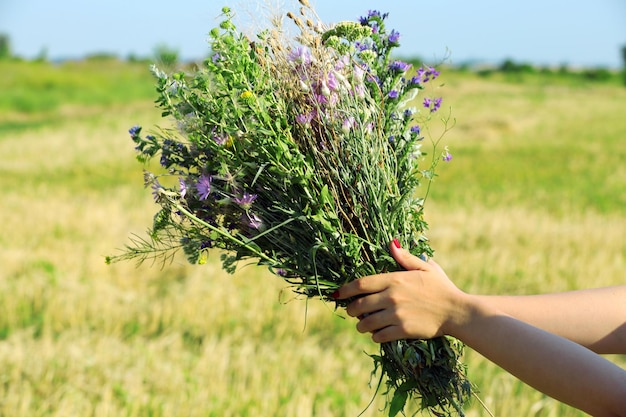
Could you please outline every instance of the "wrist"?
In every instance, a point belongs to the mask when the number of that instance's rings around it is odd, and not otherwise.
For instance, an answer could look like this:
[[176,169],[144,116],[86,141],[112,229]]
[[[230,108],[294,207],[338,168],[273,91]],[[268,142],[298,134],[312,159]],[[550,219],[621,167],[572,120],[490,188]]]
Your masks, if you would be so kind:
[[471,332],[476,323],[482,319],[489,316],[497,315],[498,311],[493,308],[481,297],[461,292],[458,297],[455,298],[453,307],[449,316],[442,328],[444,334],[458,339],[464,341]]

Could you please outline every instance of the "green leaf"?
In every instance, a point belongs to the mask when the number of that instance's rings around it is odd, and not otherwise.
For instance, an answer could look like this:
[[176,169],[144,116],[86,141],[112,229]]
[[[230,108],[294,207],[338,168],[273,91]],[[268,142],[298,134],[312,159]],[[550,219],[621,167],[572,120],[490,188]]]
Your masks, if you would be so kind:
[[402,389],[398,389],[394,394],[389,407],[389,411],[388,416],[390,417],[394,417],[401,411],[402,411],[405,405],[408,398],[408,392]]
[[321,190],[320,193],[320,201],[322,205],[323,205],[327,204],[334,208],[333,200],[328,188],[328,185],[324,185]]

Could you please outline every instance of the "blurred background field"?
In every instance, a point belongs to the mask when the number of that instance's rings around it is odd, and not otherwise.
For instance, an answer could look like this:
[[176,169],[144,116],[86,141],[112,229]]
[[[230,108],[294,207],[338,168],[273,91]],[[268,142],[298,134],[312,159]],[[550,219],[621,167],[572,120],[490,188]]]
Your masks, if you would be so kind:
[[[376,377],[368,387],[373,363],[365,353],[377,353],[377,346],[354,329],[355,323],[321,302],[296,299],[279,279],[252,265],[231,276],[220,271],[217,252],[202,266],[189,266],[182,257],[167,265],[104,264],[104,258],[123,246],[132,234],[143,234],[156,209],[149,190],[143,189],[142,167],[136,160],[127,129],[134,125],[165,125],[153,103],[153,82],[146,63],[105,58],[63,63],[0,61],[0,139],[2,199],[0,206],[0,416],[357,416],[375,395]],[[626,268],[626,92],[619,74],[592,75],[525,70],[478,72],[443,68],[441,93],[457,124],[443,139],[454,156],[450,163],[441,164],[425,208],[437,260],[461,288],[471,292],[526,294],[624,283]],[[575,417],[583,414],[540,395],[468,349],[463,359],[485,405],[496,416],[544,416]],[[378,395],[363,416],[379,416],[385,399]],[[489,416],[476,400],[467,407],[467,416]],[[626,359],[616,356],[609,359],[625,367]]]

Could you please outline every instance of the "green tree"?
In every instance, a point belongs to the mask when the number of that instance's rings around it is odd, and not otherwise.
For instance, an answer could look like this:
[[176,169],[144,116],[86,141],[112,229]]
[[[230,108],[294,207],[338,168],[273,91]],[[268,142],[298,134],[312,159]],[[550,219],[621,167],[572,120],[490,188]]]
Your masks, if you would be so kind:
[[177,64],[179,55],[178,51],[167,46],[168,45],[160,44],[162,45],[157,45],[154,51],[155,59],[158,64],[166,69],[171,69]]
[[7,59],[11,57],[12,55],[11,51],[10,38],[8,34],[6,34],[0,33],[0,59]]
[[624,85],[626,85],[626,46],[625,44],[622,48],[622,56],[624,64],[622,69],[623,79]]

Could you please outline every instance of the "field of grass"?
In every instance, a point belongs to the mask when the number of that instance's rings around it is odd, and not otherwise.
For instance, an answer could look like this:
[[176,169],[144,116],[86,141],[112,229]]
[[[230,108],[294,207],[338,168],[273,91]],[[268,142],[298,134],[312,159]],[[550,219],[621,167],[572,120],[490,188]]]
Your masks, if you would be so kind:
[[[372,363],[365,353],[377,353],[377,346],[354,329],[355,323],[320,302],[295,299],[279,279],[252,265],[231,276],[221,272],[217,263],[218,254],[204,266],[190,266],[181,258],[164,267],[123,263],[106,266],[103,259],[124,245],[132,233],[142,234],[156,210],[149,191],[142,187],[142,168],[137,162],[126,130],[137,123],[148,127],[161,122],[149,95],[152,83],[146,64],[80,63],[57,67],[31,63],[0,63],[0,69],[20,82],[4,84],[0,106],[0,179],[2,185],[0,262],[0,417],[72,416],[220,416],[358,416],[375,394],[369,385]],[[444,140],[455,157],[449,164],[442,164],[426,205],[429,234],[438,260],[461,288],[471,292],[526,294],[624,283],[626,267],[626,118],[626,89],[618,84],[558,82],[535,74],[522,81],[452,72],[442,75],[444,103],[450,105],[457,124]],[[485,405],[496,416],[579,417],[584,415],[535,392],[469,349],[463,359]],[[385,399],[378,395],[362,416],[379,416]],[[467,416],[489,416],[477,400],[467,407]],[[609,358],[626,367],[623,356]]]

